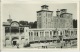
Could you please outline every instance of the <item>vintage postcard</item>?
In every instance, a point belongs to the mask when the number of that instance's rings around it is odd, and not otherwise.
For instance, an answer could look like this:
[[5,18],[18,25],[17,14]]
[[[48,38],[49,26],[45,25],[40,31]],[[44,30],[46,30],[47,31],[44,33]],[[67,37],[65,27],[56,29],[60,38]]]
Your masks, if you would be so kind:
[[10,50],[15,49],[79,49],[79,29],[78,25],[80,23],[78,23],[79,17],[78,10],[79,12],[78,6],[79,8],[79,2],[75,1],[71,2],[73,1],[59,2],[54,1],[56,2],[48,1],[39,1],[41,0],[37,1],[19,1],[15,0],[17,1],[2,1],[1,6],[1,48],[4,49],[12,49]]

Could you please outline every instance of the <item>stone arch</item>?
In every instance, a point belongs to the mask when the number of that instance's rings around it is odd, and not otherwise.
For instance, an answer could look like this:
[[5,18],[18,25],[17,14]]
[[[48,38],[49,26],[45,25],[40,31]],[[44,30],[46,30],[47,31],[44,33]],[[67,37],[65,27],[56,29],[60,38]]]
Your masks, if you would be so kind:
[[13,37],[12,40],[19,39],[18,37]]
[[16,45],[19,44],[19,38],[17,37],[13,37],[12,40],[12,45]]

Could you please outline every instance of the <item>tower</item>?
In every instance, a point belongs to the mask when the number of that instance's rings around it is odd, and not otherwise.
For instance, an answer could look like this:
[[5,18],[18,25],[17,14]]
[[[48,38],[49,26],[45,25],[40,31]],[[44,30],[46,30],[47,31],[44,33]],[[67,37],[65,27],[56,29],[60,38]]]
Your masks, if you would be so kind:
[[12,22],[12,21],[10,13],[9,15],[9,19],[6,20],[10,23]]
[[[64,28],[73,28],[73,20],[72,20],[72,14],[67,12],[67,9],[61,9],[61,14],[60,17],[62,20],[60,20],[61,24],[64,24],[64,26],[63,26]],[[64,23],[63,22],[64,22]],[[61,27],[62,27],[62,26]]]
[[48,6],[49,5],[43,5],[42,4],[41,9],[40,11],[37,11],[37,28],[51,28],[52,27],[52,23],[51,20],[52,22],[53,11],[49,11]]
[[57,9],[56,14],[57,17],[59,17],[61,13],[60,13],[59,9]]

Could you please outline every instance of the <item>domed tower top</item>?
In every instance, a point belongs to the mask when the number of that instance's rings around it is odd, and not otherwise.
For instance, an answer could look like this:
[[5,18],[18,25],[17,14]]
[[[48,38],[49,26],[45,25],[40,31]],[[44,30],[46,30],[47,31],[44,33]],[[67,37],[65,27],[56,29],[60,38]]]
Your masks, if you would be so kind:
[[67,13],[67,9],[61,9],[61,13]]
[[41,6],[42,10],[48,10],[48,5],[43,5]]

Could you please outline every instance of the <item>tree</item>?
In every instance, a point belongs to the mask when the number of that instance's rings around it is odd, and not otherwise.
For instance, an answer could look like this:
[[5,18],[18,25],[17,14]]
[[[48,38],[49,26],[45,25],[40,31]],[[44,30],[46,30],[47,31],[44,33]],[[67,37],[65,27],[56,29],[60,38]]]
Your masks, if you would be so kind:
[[18,22],[22,25],[28,25],[28,21],[20,21]]
[[31,28],[37,28],[37,21],[33,22],[23,21],[19,21],[20,24],[24,26],[28,25],[30,29]]
[[75,19],[73,19],[73,28],[77,28],[77,20]]
[[28,24],[30,29],[31,27],[32,29],[33,23],[33,22],[29,22]]
[[35,21],[32,26],[32,28],[37,28],[37,21]]
[[37,28],[37,21],[33,22],[29,22],[29,28]]

